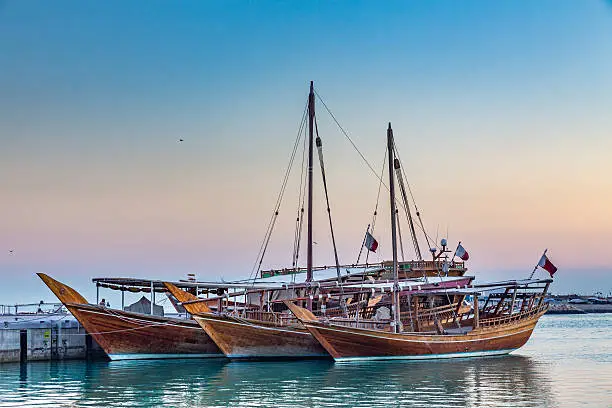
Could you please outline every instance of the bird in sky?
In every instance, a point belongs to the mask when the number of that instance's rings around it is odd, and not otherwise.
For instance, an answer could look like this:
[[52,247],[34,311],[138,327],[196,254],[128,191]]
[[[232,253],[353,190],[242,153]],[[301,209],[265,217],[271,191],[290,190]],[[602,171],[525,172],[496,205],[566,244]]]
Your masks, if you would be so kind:
[[182,142],[184,141],[184,139],[180,139],[177,141]]
[[9,250],[9,255],[13,255],[14,251],[15,250]]

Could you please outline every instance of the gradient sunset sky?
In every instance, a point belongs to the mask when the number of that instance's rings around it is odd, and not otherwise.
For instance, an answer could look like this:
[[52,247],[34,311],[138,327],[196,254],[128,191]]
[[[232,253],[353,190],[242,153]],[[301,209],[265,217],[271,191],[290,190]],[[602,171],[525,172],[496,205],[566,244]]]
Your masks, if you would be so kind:
[[[93,301],[91,278],[99,276],[149,277],[176,280],[191,272],[203,280],[232,279],[249,275],[276,199],[305,104],[310,81],[374,168],[382,168],[387,122],[392,122],[398,148],[428,232],[439,239],[447,235],[452,248],[460,239],[470,253],[469,270],[481,279],[527,277],[545,248],[559,269],[552,292],[612,292],[612,4],[604,1],[314,1],[310,2],[220,1],[190,2],[150,1],[0,1],[0,304],[55,299],[33,273],[43,271],[77,288]],[[324,145],[332,210],[341,263],[353,263],[375,206],[378,182],[317,100],[319,128]],[[290,266],[298,196],[299,169],[293,171],[264,267]],[[316,176],[315,263],[329,265],[333,262],[320,179]],[[373,260],[390,258],[387,196],[383,190],[376,233],[382,247]],[[413,257],[405,236],[406,257]]]

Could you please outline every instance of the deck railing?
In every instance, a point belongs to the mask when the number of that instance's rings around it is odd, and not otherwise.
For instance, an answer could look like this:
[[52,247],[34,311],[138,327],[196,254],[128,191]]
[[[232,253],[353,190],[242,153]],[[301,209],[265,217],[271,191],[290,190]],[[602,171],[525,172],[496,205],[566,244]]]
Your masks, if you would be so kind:
[[490,318],[484,318],[479,320],[480,326],[485,327],[495,326],[523,319],[537,314],[544,311],[548,308],[548,304],[544,304],[523,312]]
[[264,311],[258,310],[247,310],[239,316],[239,317],[271,323],[278,325],[284,326],[293,325],[300,325],[299,320],[290,314],[281,312],[282,313]]
[[369,319],[367,320],[360,320],[344,318],[339,318],[335,318],[329,319],[329,323],[347,327],[382,330],[386,329],[390,330],[392,320],[388,319],[374,320]]
[[[444,261],[412,260],[410,261],[402,261],[398,262],[398,268],[400,272],[411,271],[438,270],[441,274]],[[305,267],[297,267],[295,268],[286,268],[280,269],[262,270],[260,273],[260,277],[264,278],[276,276],[291,275],[307,272]],[[384,261],[379,263],[340,265],[341,268],[372,268],[379,267],[387,269],[392,268],[392,262],[388,261]],[[465,262],[450,262],[449,265],[450,270],[465,271]],[[312,267],[314,271],[327,269],[331,266],[320,266],[318,267]]]

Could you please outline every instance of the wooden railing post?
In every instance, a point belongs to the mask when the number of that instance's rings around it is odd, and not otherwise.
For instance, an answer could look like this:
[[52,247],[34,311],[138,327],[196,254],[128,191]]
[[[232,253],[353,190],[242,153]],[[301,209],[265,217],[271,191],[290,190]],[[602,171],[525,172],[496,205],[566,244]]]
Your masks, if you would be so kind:
[[511,303],[509,314],[512,315],[514,311],[515,302],[518,289],[519,288],[515,287],[514,286],[513,291]]
[[473,305],[474,313],[474,329],[477,329],[479,326],[479,314],[478,295],[476,294],[474,294],[474,301]]
[[521,313],[526,309],[527,303],[527,293],[523,293],[522,299],[521,302],[521,307],[520,311]]
[[538,305],[539,308],[543,302],[550,284],[550,283],[551,282],[547,283],[544,289],[544,290],[541,295]]
[[497,315],[510,289],[511,288],[506,288],[504,293],[500,299],[493,313],[495,315]]

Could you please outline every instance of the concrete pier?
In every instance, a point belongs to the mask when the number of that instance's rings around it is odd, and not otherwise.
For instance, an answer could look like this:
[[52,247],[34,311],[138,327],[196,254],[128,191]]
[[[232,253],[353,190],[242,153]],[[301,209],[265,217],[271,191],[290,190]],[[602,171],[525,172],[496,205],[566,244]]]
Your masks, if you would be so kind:
[[95,341],[88,335],[82,327],[63,329],[65,328],[50,328],[10,329],[0,329],[0,363],[7,362],[16,362],[48,360],[80,359],[93,358],[104,358],[105,354]]
[[[9,362],[97,358],[106,358],[105,353],[71,314],[64,310],[61,304],[46,304],[42,302],[34,305],[38,312],[19,312],[28,305],[4,306],[0,315],[0,363]],[[42,307],[51,310],[42,312]]]

